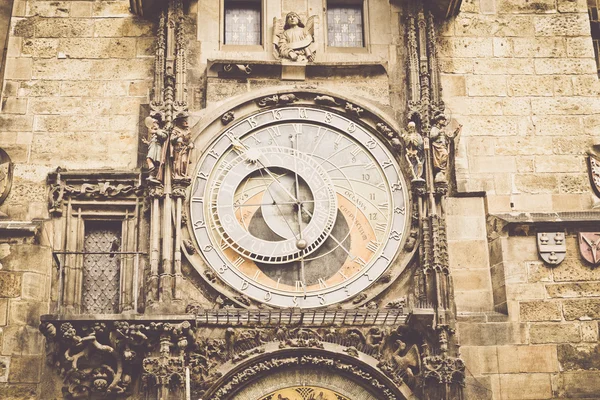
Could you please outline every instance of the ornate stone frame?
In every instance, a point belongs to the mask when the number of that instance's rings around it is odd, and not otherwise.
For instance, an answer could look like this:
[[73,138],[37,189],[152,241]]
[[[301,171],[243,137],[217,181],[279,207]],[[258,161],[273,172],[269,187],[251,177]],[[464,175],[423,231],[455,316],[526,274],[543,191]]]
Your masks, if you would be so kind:
[[[350,98],[323,90],[288,88],[277,87],[265,89],[255,94],[242,96],[229,101],[223,106],[216,109],[196,124],[192,129],[192,135],[195,148],[202,152],[211,143],[213,139],[224,132],[232,121],[249,116],[257,112],[291,104],[295,106],[308,105],[325,109],[334,113],[338,113],[378,133],[381,140],[386,143],[401,167],[406,182],[410,182],[407,165],[402,153],[402,148],[398,125],[393,119],[384,112],[357,99]],[[395,267],[390,270],[391,274],[387,273],[375,284],[365,291],[361,299],[354,297],[343,303],[343,308],[355,308],[366,304],[389,287],[411,261],[418,246],[408,251],[401,251],[392,263]],[[182,250],[191,264],[202,277],[205,283],[228,298],[237,307],[246,308],[253,303],[240,301],[238,292],[220,282],[213,273],[197,250],[184,247]],[[189,223],[186,229],[182,230],[184,242],[193,243],[193,228]],[[201,157],[195,157],[196,159],[190,166],[190,170],[194,171]],[[411,212],[415,202],[411,199],[406,214]],[[189,195],[184,208],[189,210]],[[396,267],[400,265],[404,268]]]

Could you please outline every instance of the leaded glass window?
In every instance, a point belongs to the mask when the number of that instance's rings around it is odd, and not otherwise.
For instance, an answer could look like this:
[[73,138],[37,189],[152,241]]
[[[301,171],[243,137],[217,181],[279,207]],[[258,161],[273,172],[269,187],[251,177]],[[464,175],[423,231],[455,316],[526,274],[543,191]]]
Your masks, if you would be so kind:
[[225,1],[224,5],[225,19],[225,39],[224,43],[228,45],[261,45],[261,1]]
[[591,35],[596,59],[597,69],[598,74],[600,77],[600,20],[599,16],[600,2],[599,0],[587,0],[589,16],[591,28]]
[[333,47],[364,47],[364,34],[363,19],[362,4],[329,4],[327,11],[327,22],[328,46]]
[[120,257],[113,252],[119,251],[121,235],[121,222],[91,221],[85,224],[83,267],[82,308],[82,312],[86,314],[104,314],[117,313],[119,306],[120,271]]

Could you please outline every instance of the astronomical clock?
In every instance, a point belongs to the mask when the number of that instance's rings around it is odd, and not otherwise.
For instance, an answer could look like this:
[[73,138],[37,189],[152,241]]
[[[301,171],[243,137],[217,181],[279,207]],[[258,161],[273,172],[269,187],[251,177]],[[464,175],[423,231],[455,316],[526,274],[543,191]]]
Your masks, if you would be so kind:
[[205,147],[195,168],[189,201],[189,230],[199,251],[195,266],[201,263],[233,291],[268,306],[310,308],[327,306],[348,300],[364,292],[385,274],[398,273],[392,270],[410,228],[410,204],[409,189],[395,154],[387,139],[365,122],[314,103],[303,105],[292,104],[259,110],[224,127]]

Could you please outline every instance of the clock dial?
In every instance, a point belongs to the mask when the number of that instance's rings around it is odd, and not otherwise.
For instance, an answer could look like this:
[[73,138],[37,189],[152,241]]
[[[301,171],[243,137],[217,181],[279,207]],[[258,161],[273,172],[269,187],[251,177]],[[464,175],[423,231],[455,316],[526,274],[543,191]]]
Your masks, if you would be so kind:
[[319,109],[295,107],[288,107],[263,112],[243,120],[228,130],[210,145],[198,167],[190,203],[192,227],[201,252],[208,263],[229,285],[252,298],[275,306],[292,307],[317,307],[345,300],[363,291],[389,267],[400,247],[406,228],[407,192],[398,165],[387,149],[371,132],[342,116]]

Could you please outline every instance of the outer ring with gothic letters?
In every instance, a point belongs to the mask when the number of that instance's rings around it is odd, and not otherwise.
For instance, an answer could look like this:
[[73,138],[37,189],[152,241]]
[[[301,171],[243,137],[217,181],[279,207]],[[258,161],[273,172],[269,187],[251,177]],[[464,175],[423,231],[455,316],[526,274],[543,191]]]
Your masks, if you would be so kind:
[[[216,137],[206,149],[196,168],[190,199],[190,219],[191,227],[202,256],[206,262],[229,286],[249,297],[272,306],[309,308],[323,306],[344,301],[360,293],[374,283],[391,265],[398,254],[405,240],[410,221],[405,210],[410,210],[408,191],[405,179],[395,159],[387,148],[372,130],[333,111],[307,105],[296,107],[287,106],[259,112],[240,120]],[[219,250],[210,232],[206,221],[207,213],[204,200],[211,188],[210,178],[221,156],[232,147],[231,136],[240,139],[270,125],[296,122],[313,123],[343,134],[362,144],[377,162],[387,183],[391,202],[389,215],[391,220],[386,233],[387,239],[381,246],[371,261],[354,276],[341,284],[303,293],[279,290],[264,286],[250,279],[239,271],[235,267]]]

